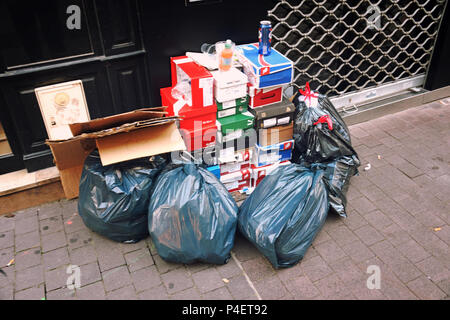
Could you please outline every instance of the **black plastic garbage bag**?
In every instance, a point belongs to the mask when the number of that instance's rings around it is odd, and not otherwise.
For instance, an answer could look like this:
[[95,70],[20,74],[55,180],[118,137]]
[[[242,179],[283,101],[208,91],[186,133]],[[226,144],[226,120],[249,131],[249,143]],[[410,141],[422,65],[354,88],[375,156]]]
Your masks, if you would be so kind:
[[329,207],[326,188],[322,178],[324,171],[315,166],[308,168],[295,164],[291,164],[286,166],[280,167],[264,178],[251,194],[240,207],[238,225],[240,232],[248,239],[265,255],[275,268],[290,267],[302,259],[317,234],[322,227],[326,219]]
[[[357,155],[351,144],[351,138],[347,126],[328,98],[320,94],[311,92],[307,83],[305,92],[299,92],[293,99],[296,109],[294,120],[294,134],[295,146],[293,152],[293,162],[300,163],[304,161],[313,163],[334,160],[340,157]],[[318,98],[318,103],[314,105],[309,105],[309,98]],[[310,97],[305,100],[305,97]]]
[[106,237],[119,242],[136,242],[148,236],[147,219],[147,209],[152,187],[157,176],[166,164],[165,158],[160,156],[150,158],[144,158],[106,166],[102,166],[98,151],[94,150],[85,160],[80,183],[78,208],[79,214],[88,228]]
[[148,226],[151,237],[159,255],[165,260],[173,262],[189,264],[197,261],[216,264],[224,264],[228,262],[233,245],[237,224],[237,215],[238,209],[234,200],[216,176],[204,168],[191,163],[176,165],[170,165],[163,171],[155,183],[155,188],[148,209]]
[[325,171],[323,179],[327,188],[330,205],[331,210],[343,217],[347,217],[346,210],[346,205],[347,201],[346,197],[351,177],[358,173],[357,169],[360,164],[359,160],[356,155],[350,156],[352,157],[346,156],[342,157],[335,161],[329,162],[324,164],[324,171]]

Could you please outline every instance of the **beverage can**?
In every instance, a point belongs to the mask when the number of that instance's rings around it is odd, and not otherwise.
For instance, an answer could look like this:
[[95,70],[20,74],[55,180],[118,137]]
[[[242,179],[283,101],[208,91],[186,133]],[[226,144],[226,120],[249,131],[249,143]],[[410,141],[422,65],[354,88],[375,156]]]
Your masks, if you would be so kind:
[[270,54],[271,52],[271,47],[272,29],[271,22],[267,20],[264,20],[260,22],[259,33],[259,54],[262,55],[266,56]]

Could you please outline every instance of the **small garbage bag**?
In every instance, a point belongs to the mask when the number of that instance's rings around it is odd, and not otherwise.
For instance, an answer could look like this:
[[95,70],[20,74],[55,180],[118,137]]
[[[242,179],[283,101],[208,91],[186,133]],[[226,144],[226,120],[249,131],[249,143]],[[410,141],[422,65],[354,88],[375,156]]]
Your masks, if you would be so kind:
[[115,241],[131,243],[136,242],[148,236],[147,219],[147,209],[152,187],[157,176],[166,164],[165,157],[159,156],[148,158],[143,158],[106,166],[102,166],[98,151],[94,150],[85,161],[80,182],[78,208],[79,214],[87,227],[97,233]]
[[158,178],[148,208],[148,226],[151,237],[159,255],[165,260],[173,262],[189,264],[196,262],[203,262],[215,264],[226,264],[231,256],[230,252],[234,244],[234,240],[237,224],[237,217],[238,209],[234,200],[223,185],[214,174],[202,167],[191,163],[177,164],[172,164],[167,167]]
[[327,188],[330,205],[331,210],[343,217],[347,217],[346,210],[346,205],[347,201],[346,196],[350,182],[350,178],[358,173],[358,167],[360,164],[359,160],[356,155],[350,156],[352,157],[346,156],[342,157],[335,161],[332,161],[324,164],[324,175],[323,179]]
[[267,175],[240,207],[238,223],[239,231],[265,255],[275,268],[291,267],[298,263],[303,257],[324,223],[329,209],[326,187],[322,178],[325,172],[316,166],[309,168],[295,164],[291,164],[275,169],[271,174]]
[[[296,108],[294,119],[294,133],[295,147],[293,151],[293,162],[300,163],[303,161],[312,162],[319,162],[335,160],[339,157],[357,155],[351,144],[351,138],[347,126],[339,114],[330,101],[326,96],[316,93],[310,91],[309,84],[307,83],[305,91],[301,91],[294,97],[293,101]],[[312,104],[310,99],[317,99],[317,103]]]

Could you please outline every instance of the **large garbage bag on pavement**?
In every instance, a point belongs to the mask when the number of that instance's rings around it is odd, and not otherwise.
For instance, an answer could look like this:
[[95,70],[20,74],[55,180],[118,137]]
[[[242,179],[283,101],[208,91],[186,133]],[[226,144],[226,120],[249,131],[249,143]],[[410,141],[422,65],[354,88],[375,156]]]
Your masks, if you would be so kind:
[[347,217],[346,210],[346,205],[347,201],[346,197],[351,177],[358,173],[357,169],[360,164],[359,160],[356,155],[350,156],[352,157],[346,156],[342,157],[335,161],[332,161],[324,164],[324,176],[323,178],[328,191],[328,195],[330,203],[330,208],[336,213],[343,217]]
[[166,164],[165,158],[160,156],[149,158],[138,159],[106,166],[102,166],[98,151],[94,150],[85,161],[80,182],[78,208],[79,214],[88,228],[106,237],[119,242],[136,242],[148,236],[147,219],[147,209],[152,187],[156,177]]
[[251,194],[240,207],[238,225],[240,232],[248,239],[265,255],[275,268],[290,267],[302,259],[317,234],[322,227],[326,219],[329,207],[326,188],[322,178],[324,171],[315,166],[309,168],[295,164],[291,164],[286,166],[280,167],[264,178]]
[[[351,138],[347,126],[328,98],[324,95],[311,92],[307,83],[305,92],[301,91],[294,97],[293,102],[296,107],[294,122],[294,133],[295,147],[293,151],[293,162],[300,163],[304,161],[309,162],[321,162],[335,160],[339,157],[357,155],[351,144]],[[315,104],[311,104],[309,99],[315,99],[319,100]]]
[[234,200],[214,174],[203,168],[192,163],[175,165],[171,164],[163,171],[155,183],[155,188],[148,209],[148,224],[149,232],[159,255],[166,261],[190,264],[196,261],[217,264],[223,264],[228,262],[233,245],[237,224],[237,215],[238,209]]

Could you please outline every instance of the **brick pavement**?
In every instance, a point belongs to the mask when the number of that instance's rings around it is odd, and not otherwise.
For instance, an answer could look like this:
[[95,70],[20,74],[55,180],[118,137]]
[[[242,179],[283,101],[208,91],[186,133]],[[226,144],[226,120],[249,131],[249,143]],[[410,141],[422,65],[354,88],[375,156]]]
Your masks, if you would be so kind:
[[[256,299],[260,297],[264,299],[448,299],[450,292],[450,107],[436,102],[350,127],[354,145],[362,160],[361,174],[352,179],[348,195],[348,219],[330,216],[301,263],[289,269],[275,271],[264,257],[247,241],[238,235],[230,263],[222,266],[198,264],[188,266],[168,263],[161,259],[149,239],[133,244],[117,244],[93,233],[86,228],[77,214],[76,201],[61,201],[17,212],[11,217],[0,217],[0,266],[7,273],[7,277],[0,275],[0,299]],[[66,286],[68,264],[81,266],[81,288],[71,291]],[[366,285],[369,265],[379,266],[381,273],[381,289],[369,290]],[[368,163],[372,164],[369,171],[362,170]],[[14,258],[12,266],[6,266]]]

